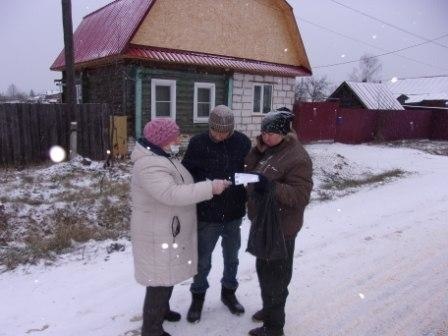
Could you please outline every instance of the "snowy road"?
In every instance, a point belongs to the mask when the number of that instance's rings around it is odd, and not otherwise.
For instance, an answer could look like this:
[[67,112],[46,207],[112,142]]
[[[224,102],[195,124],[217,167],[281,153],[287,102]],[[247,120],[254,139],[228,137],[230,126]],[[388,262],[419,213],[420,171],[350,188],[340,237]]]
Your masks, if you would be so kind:
[[[426,154],[415,150],[333,145],[332,149],[356,162],[379,164],[378,168],[402,168],[415,173],[405,178],[374,188],[367,188],[356,193],[333,201],[313,203],[306,212],[305,224],[296,241],[295,265],[286,312],[288,317],[284,333],[289,336],[343,336],[437,336],[448,335],[448,158]],[[106,254],[101,250],[90,258],[90,254],[69,256],[57,267],[39,266],[0,275],[0,335],[105,336],[133,335],[141,323],[139,318],[144,291],[133,281],[131,252],[129,246],[125,252],[112,254],[107,262],[103,261]],[[248,330],[256,326],[249,318],[260,306],[259,290],[254,265],[254,258],[241,251],[239,296],[247,311],[241,318],[230,315],[219,299],[222,265],[219,248],[215,251],[214,262],[202,320],[196,325],[187,324],[184,317],[190,302],[188,282],[175,287],[171,308],[181,311],[183,318],[179,323],[166,323],[164,328],[174,336],[205,335],[209,336],[246,335]],[[248,222],[243,224],[243,246],[247,240]],[[322,151],[323,144],[309,147],[312,153]]]

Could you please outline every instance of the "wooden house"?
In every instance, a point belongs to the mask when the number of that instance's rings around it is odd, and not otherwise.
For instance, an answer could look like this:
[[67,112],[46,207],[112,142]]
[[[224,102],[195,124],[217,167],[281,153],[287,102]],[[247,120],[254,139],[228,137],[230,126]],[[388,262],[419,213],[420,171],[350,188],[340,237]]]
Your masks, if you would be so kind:
[[[236,128],[252,138],[258,131],[262,116],[270,110],[284,106],[293,109],[295,77],[311,75],[311,69],[291,6],[284,0],[116,0],[85,17],[74,33],[75,64],[78,102],[89,103],[107,103],[111,105],[115,114],[128,116],[128,128],[131,134],[139,136],[145,123],[152,118],[161,117],[175,118],[184,134],[193,134],[207,129],[209,111],[216,105],[225,104],[232,108],[235,114]],[[65,80],[63,50],[51,66],[52,70],[61,71]]]

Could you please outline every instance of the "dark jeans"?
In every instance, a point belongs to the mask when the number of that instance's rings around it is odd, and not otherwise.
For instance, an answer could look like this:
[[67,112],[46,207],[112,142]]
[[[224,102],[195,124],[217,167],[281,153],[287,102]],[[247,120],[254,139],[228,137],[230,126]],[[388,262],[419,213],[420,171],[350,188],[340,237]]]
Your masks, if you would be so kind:
[[261,294],[263,303],[264,325],[267,329],[279,330],[283,329],[285,322],[285,306],[288,293],[288,286],[291,281],[293,266],[295,239],[286,241],[287,259],[272,260],[256,259],[256,268],[261,290]]
[[146,293],[144,303],[143,311],[143,315],[142,336],[161,336],[163,333],[163,329],[162,325],[164,320],[165,315],[169,309],[169,300],[173,291],[173,287],[163,287],[146,287]]
[[238,254],[241,244],[241,240],[240,227],[243,219],[239,219],[233,221],[221,223],[199,222],[198,225],[198,273],[194,278],[193,282],[189,290],[193,293],[205,293],[209,286],[207,279],[209,273],[211,269],[211,265],[212,253],[220,236],[222,237],[222,249],[224,264],[223,276],[221,282],[224,287],[231,289],[235,289],[239,286],[236,278],[239,261]]

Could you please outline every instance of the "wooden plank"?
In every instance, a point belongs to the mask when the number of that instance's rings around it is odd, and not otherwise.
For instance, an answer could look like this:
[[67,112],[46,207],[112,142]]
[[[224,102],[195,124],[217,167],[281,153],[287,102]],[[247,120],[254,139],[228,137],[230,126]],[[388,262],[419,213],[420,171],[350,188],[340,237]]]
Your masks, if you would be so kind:
[[70,149],[70,130],[71,122],[70,115],[68,109],[64,105],[60,105],[60,109],[62,125],[63,132],[61,140],[65,150],[66,150],[68,156]]
[[10,106],[5,104],[0,104],[0,163],[3,165],[7,165],[12,164],[13,160],[12,159],[12,146],[10,142],[10,130],[8,122],[8,113],[10,113]]
[[[108,105],[104,104],[102,104],[102,125],[103,143],[102,154],[101,159],[105,159],[107,156],[107,150],[110,150],[112,153],[112,140],[110,130],[110,120],[111,114]],[[124,126],[126,129],[126,122]]]
[[19,123],[18,112],[19,108],[19,104],[12,104],[10,113],[8,113],[9,121],[10,136],[10,140],[12,143],[13,160],[12,164],[20,165],[22,162],[21,150],[20,149],[21,144]]
[[77,152],[84,157],[86,149],[87,145],[86,146],[85,131],[84,133],[85,126],[84,119],[86,108],[86,104],[83,104],[78,106],[77,117]]
[[20,124],[20,136],[22,140],[21,146],[22,154],[25,163],[31,163],[35,161],[33,155],[31,139],[31,130],[33,127],[30,116],[31,104],[23,104],[21,110],[19,114]]
[[29,125],[30,125],[28,133],[30,142],[29,146],[29,150],[31,155],[31,160],[34,162],[39,162],[40,160],[40,151],[37,144],[38,138],[38,125],[36,117],[37,113],[37,106],[40,106],[36,104],[29,104]]
[[88,140],[88,148],[87,152],[90,159],[95,159],[95,155],[97,143],[97,140],[95,136],[96,130],[96,124],[95,126],[96,120],[95,105],[93,104],[88,104],[87,111],[87,115],[86,113],[87,119],[86,129],[87,133],[86,136]]

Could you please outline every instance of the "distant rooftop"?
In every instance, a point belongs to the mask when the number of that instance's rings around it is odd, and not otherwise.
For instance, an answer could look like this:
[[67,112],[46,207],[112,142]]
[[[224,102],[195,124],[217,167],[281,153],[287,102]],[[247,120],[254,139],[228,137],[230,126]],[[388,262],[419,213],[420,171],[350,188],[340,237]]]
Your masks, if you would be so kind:
[[376,110],[380,109],[389,110],[404,110],[403,106],[401,105],[387,86],[387,85],[380,83],[370,83],[346,82],[347,84],[364,105],[368,109]]
[[394,83],[390,82],[387,85],[396,98],[401,95],[405,95],[410,98],[406,100],[406,103],[413,103],[420,102],[424,100],[448,100],[448,75],[405,79],[400,79]]

